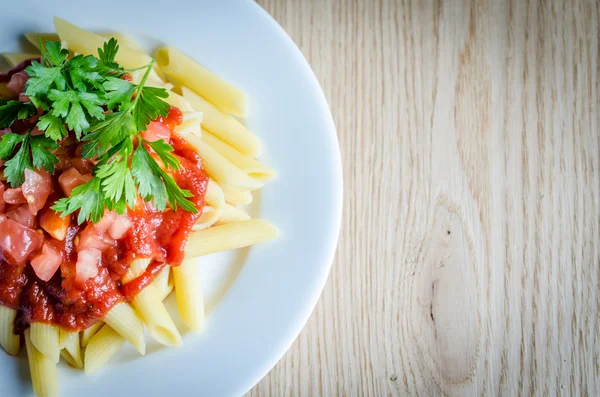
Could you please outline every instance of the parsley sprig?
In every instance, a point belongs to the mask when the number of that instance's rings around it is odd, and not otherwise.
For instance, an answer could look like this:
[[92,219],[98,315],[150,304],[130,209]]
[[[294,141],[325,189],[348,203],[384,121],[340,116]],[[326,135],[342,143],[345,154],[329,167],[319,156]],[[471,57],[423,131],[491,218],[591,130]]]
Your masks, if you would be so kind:
[[10,127],[16,120],[28,118],[43,110],[35,126],[45,134],[33,136],[30,129],[26,134],[9,133],[3,136],[0,146],[0,158],[6,160],[3,173],[13,187],[23,184],[24,169],[44,169],[52,173],[58,160],[53,152],[66,137],[74,135],[75,141],[83,142],[82,157],[96,162],[91,180],[73,190],[70,197],[58,200],[51,208],[65,215],[79,211],[78,223],[88,220],[95,222],[100,220],[106,208],[122,213],[135,205],[137,196],[148,202],[152,201],[155,208],[162,211],[169,206],[175,210],[180,207],[189,212],[197,212],[193,203],[187,199],[193,195],[178,186],[171,174],[181,166],[171,146],[163,140],[149,142],[141,134],[152,120],[167,115],[170,107],[163,99],[168,97],[166,90],[145,85],[154,61],[144,67],[146,72],[138,85],[120,78],[126,71],[114,60],[120,46],[113,37],[98,52],[98,57],[81,55],[69,56],[69,52],[58,42],[46,42],[40,63],[34,61],[26,70],[30,77],[25,86],[25,95],[29,98],[28,102],[0,101],[0,128]]

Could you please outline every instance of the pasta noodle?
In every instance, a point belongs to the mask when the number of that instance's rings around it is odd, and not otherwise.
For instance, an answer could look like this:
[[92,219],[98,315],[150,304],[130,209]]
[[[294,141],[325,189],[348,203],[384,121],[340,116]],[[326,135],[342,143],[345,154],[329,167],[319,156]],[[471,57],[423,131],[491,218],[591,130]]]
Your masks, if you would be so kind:
[[104,322],[98,322],[93,325],[89,327],[82,332],[81,345],[81,347],[86,347],[89,341],[96,332],[102,327],[103,323]]
[[0,345],[9,355],[17,355],[20,349],[20,337],[14,334],[14,324],[17,312],[13,309],[4,306],[0,306]]
[[31,340],[30,334],[31,330],[26,328],[24,335],[25,343],[34,393],[39,397],[57,397],[59,396],[57,367],[55,362],[40,352],[34,345]]
[[205,206],[203,209],[202,214],[196,223],[193,227],[193,230],[199,230],[207,228],[211,226],[217,222],[221,217],[222,210],[217,210],[209,206]]
[[173,267],[173,271],[178,310],[183,321],[190,329],[197,332],[202,330],[204,326],[204,307],[203,298],[200,285],[200,279],[198,265],[194,260],[184,260],[180,266]]
[[137,296],[133,299],[133,304],[142,316],[150,334],[155,341],[167,346],[180,346],[182,342],[181,336],[162,302],[161,296],[153,284],[151,284],[139,292]]
[[107,325],[104,325],[90,340],[86,349],[84,364],[85,373],[90,374],[94,372],[106,364],[106,363],[122,346],[125,342],[125,339],[117,332]]
[[209,179],[205,197],[205,203],[218,210],[222,209],[225,205],[225,197],[223,191],[219,185],[213,180]]
[[246,205],[250,204],[253,200],[252,194],[248,190],[227,186],[223,186],[222,188],[224,195],[225,201],[230,204],[235,206]]
[[221,212],[220,216],[216,223],[217,224],[221,224],[239,221],[246,221],[251,219],[247,212],[240,208],[235,207],[227,203],[224,208]]
[[171,266],[165,266],[165,268],[160,271],[155,277],[153,283],[157,290],[162,302],[172,291],[174,287],[173,281],[171,277]]
[[192,258],[218,252],[245,247],[276,238],[279,233],[276,227],[267,221],[259,219],[253,219],[253,220],[233,222],[205,229],[191,233],[186,248],[186,258]]
[[80,333],[73,331],[69,331],[62,328],[60,328],[59,331],[59,349],[63,349],[68,342]]
[[68,363],[71,366],[78,369],[83,369],[83,359],[79,342],[78,333],[74,334],[78,337],[73,337],[68,340],[63,348],[60,354]]
[[28,59],[37,58],[41,55],[37,54],[23,53],[3,53],[2,55],[8,63],[9,65],[13,67]]
[[56,363],[59,361],[60,352],[59,339],[59,331],[57,327],[49,324],[33,322],[30,327],[31,331],[31,342],[36,348],[40,352],[49,359]]
[[181,88],[184,98],[192,107],[196,111],[203,112],[204,115],[202,123],[202,127],[209,131],[238,150],[242,153],[249,156],[256,156],[260,154],[261,150],[261,146],[260,141],[256,135],[251,132],[242,124],[238,120],[222,111],[186,87]]
[[192,60],[179,51],[171,47],[162,47],[157,50],[155,55],[159,66],[168,78],[172,80],[177,84],[184,84],[200,95],[208,99],[218,107],[230,113],[243,117],[246,113],[246,98],[244,93],[229,83],[214,74]]
[[129,342],[143,355],[145,354],[145,341],[144,337],[143,324],[129,304],[122,302],[114,306],[105,316],[104,321],[125,339]]

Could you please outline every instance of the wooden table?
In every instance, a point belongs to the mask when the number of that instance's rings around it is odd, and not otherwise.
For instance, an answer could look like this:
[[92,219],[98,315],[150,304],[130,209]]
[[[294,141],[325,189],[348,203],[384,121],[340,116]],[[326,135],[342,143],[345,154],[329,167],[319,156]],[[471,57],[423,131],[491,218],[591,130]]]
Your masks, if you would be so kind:
[[600,350],[599,283],[600,271],[599,38],[599,5],[593,0],[432,1],[406,0],[260,0],[260,4],[284,27],[308,58],[328,98],[337,125],[344,164],[345,204],[341,238],[336,260],[322,298],[306,327],[289,352],[248,395],[252,396],[419,396],[531,395],[600,396]]

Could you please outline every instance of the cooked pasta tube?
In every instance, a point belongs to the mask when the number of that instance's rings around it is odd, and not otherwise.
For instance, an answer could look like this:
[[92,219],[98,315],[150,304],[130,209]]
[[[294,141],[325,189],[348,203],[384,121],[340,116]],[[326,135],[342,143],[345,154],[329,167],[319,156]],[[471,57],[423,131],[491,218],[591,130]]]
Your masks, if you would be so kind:
[[225,201],[230,204],[234,206],[246,205],[250,204],[253,200],[252,194],[248,190],[227,186],[221,186],[224,194]]
[[246,112],[246,97],[243,92],[197,63],[179,51],[171,47],[161,47],[156,52],[155,56],[159,66],[168,78],[177,84],[186,85],[191,89],[209,100],[221,109],[237,116],[245,116]]
[[217,222],[221,217],[221,210],[217,210],[210,206],[205,206],[202,211],[202,213],[200,217],[196,223],[193,227],[193,230],[199,230],[207,228],[211,226]]
[[150,284],[139,292],[132,301],[137,310],[142,316],[150,334],[155,341],[167,346],[181,346],[182,342],[181,336],[165,307],[162,301],[161,296],[154,285]]
[[80,334],[76,331],[71,331],[60,328],[59,331],[59,349],[63,349],[68,342],[73,338]]
[[77,332],[77,337],[73,337],[68,340],[65,345],[60,354],[72,367],[79,369],[83,369],[83,360],[78,336]]
[[162,301],[172,292],[173,288],[173,284],[171,276],[171,266],[165,266],[155,277],[153,282],[161,298],[160,300]]
[[207,131],[204,131],[201,137],[206,143],[222,155],[228,160],[251,177],[263,182],[272,179],[276,176],[276,172],[252,157],[244,155],[236,149]]
[[117,332],[107,325],[104,325],[91,339],[86,349],[84,363],[84,369],[87,376],[97,370],[106,364],[111,357],[120,349],[125,342],[125,339]]
[[279,233],[276,227],[268,221],[259,219],[255,219],[245,221],[233,222],[197,231],[191,233],[185,249],[186,257],[193,258],[218,252],[245,247],[276,238]]
[[56,326],[44,323],[35,322],[30,324],[31,334],[31,341],[38,351],[39,351],[49,359],[56,363],[59,361],[60,354],[59,337],[59,330]]
[[124,302],[122,302],[117,304],[105,315],[104,320],[108,325],[118,333],[126,340],[130,343],[143,355],[145,354],[145,343],[143,325],[142,321],[137,316],[135,312],[131,306]]
[[83,331],[82,333],[81,342],[81,347],[86,347],[89,341],[94,334],[101,328],[104,323],[102,322],[97,322]]
[[257,136],[235,118],[232,116],[220,110],[212,104],[189,89],[185,86],[181,88],[184,97],[194,110],[202,112],[204,116],[202,123],[202,127],[229,144],[245,155],[252,156],[258,156],[261,152],[261,143]]
[[250,217],[246,211],[240,208],[235,207],[227,203],[224,208],[221,212],[220,216],[216,223],[217,225],[227,223],[239,221],[245,221],[250,220]]
[[[107,41],[106,38],[98,34],[87,31],[76,26],[58,17],[54,17],[54,22],[56,30],[60,39],[66,43],[68,50],[83,54],[96,54],[98,48],[102,48],[104,43]],[[126,68],[137,68],[147,65],[151,62],[152,58],[145,54],[131,49],[125,46],[121,47],[116,55],[114,60]]]
[[223,191],[217,182],[209,178],[209,180],[205,196],[205,203],[216,209],[220,209],[224,207],[225,203],[225,199]]
[[22,53],[3,53],[2,55],[3,57],[11,67],[13,67],[28,59],[36,58],[40,58],[40,54]]
[[192,330],[197,332],[202,330],[204,326],[204,304],[200,281],[200,274],[198,264],[195,260],[185,260],[178,266],[173,267],[173,271],[178,311],[185,324]]
[[14,324],[17,314],[16,310],[0,305],[0,345],[9,355],[17,355],[20,349],[20,339],[19,335],[14,334]]
[[37,397],[59,397],[58,376],[56,362],[50,359],[39,351],[32,342],[30,335],[31,330],[26,328],[24,335],[27,354],[34,392]]

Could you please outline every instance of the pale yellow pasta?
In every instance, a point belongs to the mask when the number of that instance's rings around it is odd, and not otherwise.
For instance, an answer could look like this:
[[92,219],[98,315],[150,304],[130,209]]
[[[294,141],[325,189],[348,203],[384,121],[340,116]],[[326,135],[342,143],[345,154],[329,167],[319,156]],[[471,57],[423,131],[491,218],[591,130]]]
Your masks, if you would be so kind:
[[[102,47],[107,40],[101,35],[84,30],[58,17],[54,17],[54,22],[56,30],[60,39],[66,43],[68,50],[83,54],[97,54],[97,49]],[[147,65],[151,62],[152,58],[145,54],[124,46],[119,49],[114,60],[125,68],[137,68]]]
[[30,324],[31,334],[31,341],[38,351],[45,355],[49,359],[56,363],[59,361],[60,354],[59,337],[59,328],[50,324],[35,322]]
[[3,53],[2,55],[3,57],[11,67],[13,67],[17,65],[26,60],[34,58],[39,58],[41,54],[21,53]]
[[172,292],[173,288],[173,283],[171,277],[171,266],[165,266],[155,277],[153,281],[153,285],[155,286],[162,301]]
[[250,204],[253,200],[252,194],[248,190],[227,186],[221,186],[224,194],[225,202],[235,206],[246,205]]
[[59,41],[58,34],[54,33],[27,32],[24,35],[27,40],[33,45],[39,49],[39,39],[41,41],[44,46],[46,41]]
[[182,136],[186,136],[189,134],[193,133],[201,137],[201,122],[204,115],[200,112],[191,111],[193,112],[183,112],[183,119],[182,123],[175,127],[175,132]]
[[207,187],[205,196],[205,200],[206,204],[216,209],[220,209],[224,207],[225,203],[225,199],[223,191],[219,185],[214,180],[210,179],[209,180]]
[[172,91],[168,91],[169,96],[167,98],[163,98],[170,106],[175,107],[179,109],[183,112],[188,111],[194,111],[194,110],[191,106],[183,97]]
[[222,186],[226,185],[229,186],[247,189],[259,189],[264,183],[250,177],[214,149],[204,142],[201,138],[191,133],[184,136],[186,140],[197,152],[203,160],[202,164],[208,175]]
[[275,171],[252,157],[244,155],[236,149],[207,131],[204,131],[201,138],[214,149],[239,168],[251,177],[263,182],[273,179],[277,175]]
[[155,56],[161,69],[169,79],[178,84],[187,86],[195,92],[212,102],[220,109],[238,116],[245,116],[246,112],[246,95],[240,90],[194,61],[179,51],[171,47],[161,47],[156,52]]
[[89,342],[89,341],[94,334],[101,328],[104,323],[102,322],[97,322],[83,331],[82,333],[81,342],[81,347],[86,347]]
[[250,220],[249,214],[244,210],[240,208],[235,207],[229,204],[226,204],[222,211],[220,216],[216,223],[217,225],[227,223],[239,221],[243,221]]
[[200,282],[200,275],[198,263],[194,260],[185,260],[178,266],[173,267],[173,271],[177,304],[178,310],[181,317],[185,324],[192,330],[198,332],[202,330],[204,326],[204,305]]
[[141,259],[137,259],[132,262],[122,279],[122,283],[127,283],[143,274],[145,271],[148,265],[152,262],[152,258],[143,258]]
[[130,343],[143,355],[145,354],[145,344],[143,324],[141,320],[137,316],[135,312],[131,306],[124,302],[122,302],[117,304],[105,315],[104,320],[108,325],[118,333],[126,340]]
[[63,349],[68,342],[77,335],[80,334],[76,331],[71,331],[60,328],[59,331],[59,349]]
[[144,320],[144,322],[152,338],[163,345],[170,346],[181,346],[182,342],[181,336],[174,323],[167,311],[162,301],[159,293],[152,283],[139,292],[133,300],[133,304]]
[[[108,40],[113,36],[118,42],[120,47],[125,46],[131,49],[136,51],[143,52],[139,44],[129,37],[115,32],[103,32],[98,34]],[[58,34],[54,33],[25,32],[24,36],[28,41],[39,49],[39,43],[38,39],[42,39],[41,40],[44,46],[46,41],[60,41]]]
[[86,349],[84,363],[84,368],[86,375],[90,374],[105,365],[108,360],[120,349],[125,342],[125,339],[117,332],[107,325],[104,325],[90,340]]
[[184,97],[194,110],[202,112],[204,115],[202,123],[202,127],[229,144],[244,154],[250,156],[258,156],[261,151],[261,143],[258,137],[247,128],[234,117],[220,110],[212,104],[189,89],[185,86],[181,88]]
[[14,324],[17,314],[16,310],[0,305],[0,345],[9,355],[17,355],[20,349],[20,339],[19,335],[14,334]]
[[100,33],[100,35],[110,39],[112,37],[116,39],[119,45],[119,48],[122,48],[123,45],[135,51],[140,52],[144,52],[140,45],[136,41],[130,37],[119,33],[113,32],[109,32],[107,33]]
[[70,365],[75,368],[79,369],[83,369],[83,359],[80,346],[79,340],[78,333],[75,333],[77,337],[72,337],[67,341],[60,354],[68,363]]
[[193,258],[218,252],[241,248],[245,247],[276,238],[279,233],[277,229],[274,225],[267,221],[259,219],[255,219],[245,221],[233,222],[197,231],[191,233],[185,248],[186,258]]
[[[149,74],[145,83],[145,86],[160,88],[164,88],[169,91],[173,88],[173,84],[163,81],[154,70],[150,70]],[[134,84],[139,84],[143,78],[144,74],[146,73],[146,69],[141,69],[130,73]]]
[[202,209],[202,213],[197,222],[193,225],[193,230],[199,230],[210,227],[221,218],[221,210],[218,210],[212,207],[207,205]]
[[26,329],[24,335],[25,342],[29,365],[33,388],[34,392],[37,397],[59,397],[58,376],[56,363],[40,352],[33,344],[30,335],[31,329]]

